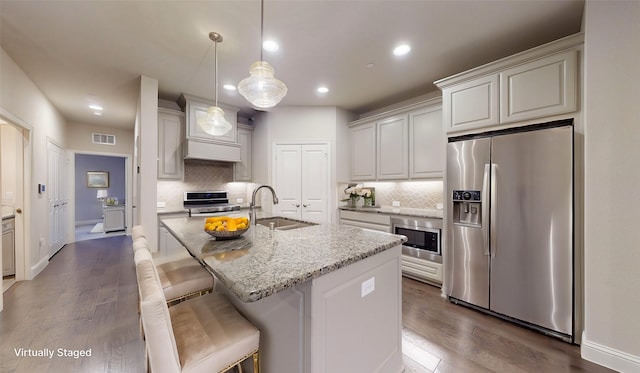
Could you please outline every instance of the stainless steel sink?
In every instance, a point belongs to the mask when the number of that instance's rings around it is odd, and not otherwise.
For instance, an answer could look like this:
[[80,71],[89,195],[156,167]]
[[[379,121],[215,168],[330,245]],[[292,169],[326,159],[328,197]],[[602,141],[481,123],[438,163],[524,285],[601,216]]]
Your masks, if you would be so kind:
[[262,225],[266,227],[271,228],[273,223],[273,229],[278,230],[288,230],[306,227],[316,225],[315,223],[308,222],[282,217],[273,217],[269,218],[262,218],[256,220],[257,224]]

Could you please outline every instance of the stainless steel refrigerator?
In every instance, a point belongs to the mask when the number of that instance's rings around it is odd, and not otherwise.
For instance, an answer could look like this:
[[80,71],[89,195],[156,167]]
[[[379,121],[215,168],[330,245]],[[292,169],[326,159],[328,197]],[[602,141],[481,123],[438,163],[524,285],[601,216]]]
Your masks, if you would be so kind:
[[471,306],[528,326],[572,342],[574,333],[573,322],[574,311],[573,238],[574,227],[573,174],[573,130],[572,119],[550,123],[449,139],[447,151],[447,166],[448,216],[446,250],[446,291],[451,301]]

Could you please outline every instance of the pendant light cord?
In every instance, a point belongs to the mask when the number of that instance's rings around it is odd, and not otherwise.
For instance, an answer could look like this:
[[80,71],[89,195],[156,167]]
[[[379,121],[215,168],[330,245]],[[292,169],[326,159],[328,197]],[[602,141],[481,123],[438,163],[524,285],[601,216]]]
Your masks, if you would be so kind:
[[263,47],[264,39],[263,41],[264,19],[264,0],[261,0],[261,31],[260,57],[260,61],[263,61]]
[[217,46],[218,42],[214,41],[215,46],[214,49],[214,57],[215,85],[215,106],[218,107],[218,69],[217,50]]

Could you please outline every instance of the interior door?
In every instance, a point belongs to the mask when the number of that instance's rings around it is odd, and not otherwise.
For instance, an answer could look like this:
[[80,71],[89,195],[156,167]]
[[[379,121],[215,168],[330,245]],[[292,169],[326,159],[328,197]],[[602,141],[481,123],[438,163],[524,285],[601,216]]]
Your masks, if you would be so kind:
[[301,145],[282,145],[278,144],[275,149],[275,174],[274,187],[278,197],[279,203],[274,208],[275,215],[296,219],[301,219],[301,199],[302,201],[301,186],[302,172]]
[[51,257],[64,246],[66,201],[65,196],[65,177],[66,173],[65,164],[64,150],[52,142],[48,142],[47,146],[48,170],[48,184],[45,191],[47,193],[48,207],[48,216],[49,220],[48,224],[49,236],[49,253]]
[[280,202],[274,208],[275,215],[325,224],[328,220],[328,200],[329,196],[328,189],[329,166],[327,144],[279,144],[275,146],[274,178],[273,183]]
[[327,184],[328,176],[328,157],[327,146],[324,144],[312,145],[302,145],[301,149],[302,165],[301,191],[302,201],[301,220],[319,223],[325,223],[329,220],[327,219],[328,203],[328,188]]

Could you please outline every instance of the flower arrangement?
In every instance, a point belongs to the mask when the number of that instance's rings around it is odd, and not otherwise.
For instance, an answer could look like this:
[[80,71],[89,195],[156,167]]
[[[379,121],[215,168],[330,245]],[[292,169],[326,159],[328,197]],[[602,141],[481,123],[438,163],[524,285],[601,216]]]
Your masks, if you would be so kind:
[[365,205],[370,205],[373,198],[374,194],[373,190],[369,188],[365,188],[360,185],[355,185],[349,187],[345,189],[345,194],[349,194],[350,203],[351,207],[355,207],[357,200],[361,197],[363,197],[365,201]]

